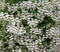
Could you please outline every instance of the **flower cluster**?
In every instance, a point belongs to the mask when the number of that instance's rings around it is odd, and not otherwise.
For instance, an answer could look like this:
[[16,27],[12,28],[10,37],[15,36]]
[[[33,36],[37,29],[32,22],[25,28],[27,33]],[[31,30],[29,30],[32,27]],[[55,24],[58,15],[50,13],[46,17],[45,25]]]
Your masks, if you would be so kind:
[[[40,50],[42,49],[44,51],[49,51],[47,50],[51,48],[52,49],[54,46],[53,46],[55,42],[55,40],[53,40],[57,37],[55,36],[59,36],[59,29],[56,27],[58,22],[60,21],[60,16],[59,18],[60,14],[60,5],[59,7],[60,3],[58,2],[40,2],[42,1],[39,2],[35,1],[35,2],[30,0],[29,1],[25,1],[19,2],[15,4],[8,3],[4,3],[3,2],[4,6],[1,5],[3,9],[0,9],[2,12],[0,14],[0,19],[8,20],[10,24],[8,25],[7,26],[5,31],[9,34],[5,36],[7,37],[5,38],[9,39],[7,40],[8,44],[7,42],[7,49],[5,44],[5,48],[3,45],[2,51],[4,47],[4,51],[9,51],[10,49],[10,52],[14,52],[19,49],[20,51],[21,52],[21,51],[24,52],[24,51],[27,52],[33,52],[31,51],[36,52],[42,51]],[[51,51],[53,50],[51,50],[49,50]]]

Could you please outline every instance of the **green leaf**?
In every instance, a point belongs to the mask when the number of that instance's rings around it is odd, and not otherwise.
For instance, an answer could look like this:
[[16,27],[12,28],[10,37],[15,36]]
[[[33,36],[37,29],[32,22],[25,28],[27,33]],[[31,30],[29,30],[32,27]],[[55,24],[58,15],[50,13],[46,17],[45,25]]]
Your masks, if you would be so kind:
[[30,52],[30,51],[25,45],[21,47],[21,51],[24,52]]
[[22,0],[5,0],[6,3],[14,3],[15,4],[21,1]]
[[33,16],[30,18],[37,19],[35,18],[37,17]]
[[42,45],[47,45],[45,44],[50,45],[50,43],[52,40],[52,38],[44,38],[42,42]]
[[39,28],[49,25],[51,22],[51,26],[54,26],[56,22],[52,19],[52,17],[45,15],[45,16],[42,22],[41,23],[39,22],[37,26]]
[[38,40],[40,35],[38,33],[35,37],[35,39],[37,39]]
[[8,12],[8,7],[4,7],[6,8],[0,10],[0,12]]
[[28,13],[34,13],[35,9],[34,11],[33,8],[26,9],[28,10]]
[[29,1],[27,0],[5,0],[6,3],[10,3],[14,4],[24,1]]
[[15,17],[17,15],[17,11],[16,10],[13,14]]
[[43,28],[42,33],[42,35],[46,35],[46,28]]
[[38,7],[42,7],[42,4],[38,6]]
[[0,31],[4,30],[3,29],[3,26],[1,24],[0,26]]
[[16,46],[20,46],[20,44],[16,42],[15,44]]
[[22,13],[22,9],[20,8],[16,10],[19,11],[21,13]]
[[26,28],[26,32],[29,36],[30,32],[30,27],[28,25]]
[[12,52],[12,49],[5,48],[4,51],[5,52]]
[[51,26],[55,26],[56,25],[56,21],[53,20],[51,23]]
[[9,46],[8,43],[4,42],[6,43],[3,43],[3,48],[5,48]]
[[9,21],[8,20],[0,19],[0,36],[1,34],[4,38],[7,32],[6,29],[7,25],[9,25]]
[[32,14],[36,14],[36,16],[38,11],[37,6],[32,12],[34,13]]
[[28,9],[29,14],[30,13],[37,14],[38,11],[37,6],[34,10],[33,8]]
[[53,39],[47,38],[46,39],[46,43],[49,45],[52,40]]
[[28,8],[28,13],[31,13],[32,11],[31,7],[29,10]]
[[22,19],[21,21],[23,26],[25,27],[28,26],[27,21],[26,19]]
[[44,41],[41,42],[44,47],[46,43],[45,41]]

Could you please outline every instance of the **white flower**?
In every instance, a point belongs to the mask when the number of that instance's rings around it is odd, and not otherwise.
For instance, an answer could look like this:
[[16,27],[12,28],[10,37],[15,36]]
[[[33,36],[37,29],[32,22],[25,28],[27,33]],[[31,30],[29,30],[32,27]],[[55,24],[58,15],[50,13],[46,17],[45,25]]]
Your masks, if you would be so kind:
[[40,30],[37,28],[35,28],[33,33],[36,34],[40,34]]
[[22,52],[20,48],[18,52]]

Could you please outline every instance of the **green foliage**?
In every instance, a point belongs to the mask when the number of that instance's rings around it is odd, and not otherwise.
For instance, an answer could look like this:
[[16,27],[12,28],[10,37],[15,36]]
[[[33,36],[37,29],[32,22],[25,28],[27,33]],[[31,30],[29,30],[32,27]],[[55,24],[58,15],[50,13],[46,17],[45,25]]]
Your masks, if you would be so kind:
[[37,14],[38,11],[37,6],[34,10],[33,8],[28,9],[29,14],[30,13]]
[[6,3],[14,3],[14,4],[19,2],[20,1],[22,0],[5,0]]
[[17,15],[17,11],[16,10],[13,14],[13,15],[15,19]]
[[42,45],[50,45],[50,43],[52,40],[52,38],[44,38],[42,42]]
[[21,8],[17,9],[17,12],[18,10],[21,14],[22,12]]
[[33,11],[33,13],[37,13],[38,11],[37,6]]
[[14,3],[14,4],[24,1],[29,1],[27,0],[5,0],[6,3]]
[[0,10],[0,12],[5,12],[3,13],[8,12],[8,7],[4,7],[6,8]]
[[16,10],[13,14],[14,16],[17,15],[17,11]]
[[42,35],[46,35],[46,27],[42,29]]
[[28,25],[26,28],[26,32],[29,36],[30,32],[30,27]]
[[21,47],[21,51],[24,52],[30,52],[30,51],[25,45]]
[[4,30],[9,23],[9,21],[8,20],[0,19],[0,31]]
[[28,12],[31,13],[32,12],[32,8],[28,9]]
[[9,52],[7,51],[12,52],[12,49],[5,48],[4,52]]
[[26,19],[22,19],[21,21],[23,26],[24,26],[27,34],[30,34],[30,28],[28,24],[27,25],[27,20]]
[[22,19],[21,21],[23,26],[25,27],[28,26],[27,21],[28,20]]
[[3,43],[2,47],[4,48],[8,47],[8,43],[6,41],[8,40],[6,39],[7,33],[6,28],[9,23],[9,21],[8,20],[0,19],[0,41],[1,39]]
[[35,18],[37,17],[33,16],[30,18],[37,19]]
[[40,35],[38,34],[33,36],[36,36],[34,37],[37,41],[38,40]]
[[47,24],[48,26],[51,22],[51,26],[54,26],[56,22],[52,19],[52,17],[45,15],[45,16],[42,22],[41,23],[39,22],[37,26],[39,28],[46,26],[47,28]]
[[4,49],[5,48],[9,46],[8,43],[5,42],[3,45]]
[[20,46],[20,44],[16,42],[15,44],[16,46]]
[[29,11],[27,12],[32,13],[33,9],[34,8],[31,8],[27,10]]

